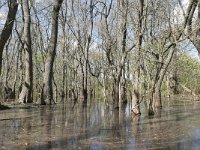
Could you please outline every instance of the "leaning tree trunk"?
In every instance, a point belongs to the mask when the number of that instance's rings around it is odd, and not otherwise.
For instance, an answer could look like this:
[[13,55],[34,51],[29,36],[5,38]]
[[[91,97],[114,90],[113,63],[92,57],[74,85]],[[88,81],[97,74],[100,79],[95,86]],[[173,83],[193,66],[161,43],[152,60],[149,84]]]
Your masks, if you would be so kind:
[[161,96],[161,88],[163,81],[165,75],[169,65],[172,59],[174,53],[176,49],[175,50],[175,46],[173,46],[169,52],[168,57],[166,60],[166,62],[161,70],[160,75],[160,79],[159,77],[158,83],[155,89],[154,100],[155,102],[154,107],[159,108],[157,107],[162,107]]
[[[162,107],[161,98],[161,88],[163,80],[169,65],[171,61],[173,55],[175,51],[176,43],[172,43],[167,47],[170,49],[166,60],[165,61],[160,71],[158,82],[155,85],[155,90],[153,90],[153,106],[155,108],[153,109]],[[197,5],[198,0],[191,0],[189,3],[184,20],[183,24],[183,28],[187,30],[188,33],[191,33],[192,27],[192,21],[193,15],[195,11],[195,9]],[[198,50],[198,46],[200,48],[199,40],[192,40],[194,44],[197,48]],[[200,4],[198,4],[198,18],[197,22],[200,22]],[[182,32],[181,32],[177,35],[176,40],[177,41],[181,38],[182,34]],[[196,36],[198,37],[199,30],[197,30]],[[197,39],[199,38],[194,38]],[[193,37],[192,39],[194,39]],[[195,44],[196,42],[196,46]]]
[[12,33],[12,30],[14,22],[18,8],[18,5],[17,0],[9,0],[10,5],[9,6],[9,10],[6,21],[4,27],[0,36],[0,74],[1,76],[2,64],[3,50],[6,43]]
[[53,80],[53,66],[56,53],[57,38],[58,32],[58,17],[59,13],[63,0],[54,0],[53,11],[52,10],[51,31],[51,35],[50,40],[48,46],[48,50],[45,65],[45,69],[43,83],[43,89],[41,95],[41,104],[52,104],[56,102],[53,99],[53,88],[52,84]]
[[25,102],[32,103],[33,101],[33,70],[32,53],[31,42],[30,25],[31,21],[30,14],[29,1],[27,0],[22,0],[22,7],[24,15],[24,27],[23,36],[23,40],[25,55],[25,80],[22,86],[22,90],[19,96],[19,102],[22,103],[27,103]]
[[159,78],[156,84],[155,85],[155,90],[152,92],[154,92],[153,95],[153,107],[156,108],[160,108],[162,107],[161,94],[161,88],[163,81],[165,75],[169,65],[172,59],[174,53],[176,49],[175,48],[176,45],[175,44],[171,44],[172,47],[170,49],[167,57],[161,69],[159,74]]
[[[198,27],[198,30],[191,31],[194,32],[192,35],[190,30],[189,33],[190,33],[192,37],[190,38],[198,52],[200,58],[200,28]],[[197,26],[199,26],[200,22],[200,1],[199,1],[197,6],[198,10],[198,14],[197,21],[196,22]],[[188,20],[191,21],[188,26],[192,26],[192,20],[194,12],[192,12],[192,15],[190,19]]]

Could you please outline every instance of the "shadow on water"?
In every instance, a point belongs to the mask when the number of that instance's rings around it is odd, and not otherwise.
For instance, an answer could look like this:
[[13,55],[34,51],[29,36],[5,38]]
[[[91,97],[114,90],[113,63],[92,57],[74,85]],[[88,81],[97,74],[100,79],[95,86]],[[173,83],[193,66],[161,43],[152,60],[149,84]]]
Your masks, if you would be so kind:
[[200,149],[200,121],[199,117],[200,113],[200,103],[188,102],[186,103],[180,102],[172,102],[166,105],[162,111],[157,111],[154,117],[149,118],[146,112],[139,116],[132,117],[129,104],[125,105],[119,109],[115,109],[113,110],[106,107],[100,102],[92,102],[88,107],[77,104],[69,103],[65,103],[53,106],[44,106],[28,109],[13,109],[1,111],[0,116],[0,149],[25,149],[36,150],[43,149],[41,150],[50,149],[67,149],[71,150],[84,149],[98,150],[111,149],[137,150],[150,149],[182,150],[195,149]]

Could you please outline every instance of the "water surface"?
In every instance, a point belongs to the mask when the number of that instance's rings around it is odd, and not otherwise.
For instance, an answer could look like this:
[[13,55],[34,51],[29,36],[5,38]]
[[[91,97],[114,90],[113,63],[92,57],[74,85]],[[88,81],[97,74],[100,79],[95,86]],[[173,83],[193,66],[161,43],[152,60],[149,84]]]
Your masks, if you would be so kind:
[[179,100],[173,101],[172,100],[165,103],[163,110],[159,112],[153,117],[149,118],[145,109],[141,109],[143,114],[139,117],[132,117],[129,104],[124,109],[118,110],[106,109],[101,102],[92,102],[86,108],[78,105],[73,106],[69,103],[52,106],[40,106],[26,109],[22,108],[15,108],[8,110],[0,111],[0,149],[28,149],[36,150],[43,149],[41,150],[50,149],[88,150],[130,150],[158,149],[175,150],[188,150],[193,149],[200,150],[200,102],[194,102],[185,100],[183,101]]

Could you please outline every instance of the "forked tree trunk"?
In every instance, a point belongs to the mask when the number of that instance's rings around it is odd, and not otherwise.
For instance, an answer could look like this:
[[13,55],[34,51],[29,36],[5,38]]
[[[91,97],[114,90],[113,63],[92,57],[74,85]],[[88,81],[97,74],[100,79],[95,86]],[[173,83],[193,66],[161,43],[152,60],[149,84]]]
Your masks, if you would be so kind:
[[52,86],[53,78],[53,66],[56,53],[57,38],[58,30],[58,19],[59,13],[63,0],[54,0],[53,11],[52,10],[51,31],[51,35],[50,40],[48,46],[48,50],[45,65],[44,79],[43,84],[43,93],[41,93],[42,96],[41,100],[41,104],[51,104],[55,103],[53,99],[53,84]]
[[155,90],[153,94],[154,108],[160,108],[162,107],[161,96],[161,89],[164,77],[167,71],[169,65],[172,59],[174,53],[176,49],[175,50],[176,45],[173,45],[173,43],[171,48],[172,49],[170,49],[167,57],[160,71],[159,78],[159,79],[155,86]]
[[23,40],[24,48],[23,46],[25,53],[25,81],[24,81],[22,86],[22,90],[19,96],[19,102],[22,103],[27,103],[25,102],[32,103],[33,101],[33,69],[32,54],[31,43],[30,26],[31,20],[30,15],[29,0],[22,0],[22,7],[24,15],[24,27],[23,36]]
[[2,64],[2,60],[4,47],[9,38],[12,33],[12,30],[14,22],[18,8],[18,5],[17,0],[9,0],[10,5],[9,6],[9,10],[6,21],[4,27],[0,36],[0,74],[1,76]]
[[[168,45],[169,51],[169,52],[167,57],[165,61],[164,63],[163,61],[163,66],[162,66],[160,71],[159,72],[159,78],[157,82],[156,84],[155,82],[155,87],[153,91],[152,98],[153,96],[153,103],[150,104],[154,105],[148,108],[152,109],[150,108],[154,107],[154,109],[163,107],[162,106],[161,99],[161,88],[163,80],[169,65],[171,61],[175,51],[176,43],[171,43],[169,47]],[[192,22],[193,15],[195,11],[195,9],[197,5],[197,0],[191,0],[189,3],[186,14],[184,20],[183,25],[184,29],[185,27],[189,33],[191,32]],[[181,33],[176,37],[176,41],[178,41],[181,37],[182,33]],[[198,50],[198,44],[200,43],[196,42],[198,43],[196,47],[197,47]],[[200,13],[198,14],[199,18],[200,18]],[[194,43],[195,45],[195,41],[193,41]],[[200,8],[200,4],[199,7],[197,8]],[[198,36],[198,32],[197,35],[195,36]],[[197,37],[196,39],[198,39]],[[198,20],[199,22],[199,19]]]

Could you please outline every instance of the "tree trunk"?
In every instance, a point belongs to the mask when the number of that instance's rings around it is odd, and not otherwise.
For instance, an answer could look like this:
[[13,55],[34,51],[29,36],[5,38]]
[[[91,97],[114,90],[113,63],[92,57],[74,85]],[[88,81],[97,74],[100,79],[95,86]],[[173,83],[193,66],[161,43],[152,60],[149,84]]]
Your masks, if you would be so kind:
[[19,102],[22,103],[27,103],[25,102],[32,103],[33,101],[33,68],[32,55],[31,42],[30,25],[31,21],[30,14],[29,1],[27,0],[22,0],[22,6],[24,17],[24,27],[23,36],[23,40],[25,55],[25,80],[22,86],[22,90],[19,96]]
[[106,106],[107,108],[109,106],[108,99],[108,82],[106,73],[104,71],[103,78],[103,91],[104,99],[104,103]]
[[175,51],[174,56],[174,60],[173,61],[175,62],[173,62],[175,66],[173,69],[173,73],[172,78],[173,86],[172,91],[173,89],[173,94],[175,95],[179,94],[178,85],[179,85],[178,74],[177,62],[178,56],[177,55],[177,51]]
[[43,95],[41,100],[41,104],[51,104],[55,103],[53,99],[53,88],[52,84],[53,80],[53,66],[56,53],[57,40],[58,28],[58,19],[59,13],[63,0],[54,0],[54,2],[52,14],[51,27],[51,37],[49,42],[47,56],[45,64],[44,80],[43,83],[43,91],[42,95]]
[[143,27],[145,23],[144,20],[144,0],[139,0],[140,6],[138,14],[138,24],[137,28],[138,28],[136,32],[136,50],[137,48],[136,55],[136,66],[135,79],[134,90],[132,100],[132,112],[135,114],[140,114],[140,109],[139,105],[141,98],[141,85],[140,81],[141,75],[141,50],[143,34]]
[[114,109],[119,109],[119,80],[115,79],[114,78],[113,89],[113,94],[112,92],[113,96],[112,95],[113,98],[113,105]]
[[163,81],[165,75],[169,65],[172,59],[174,53],[176,49],[175,48],[176,45],[172,45],[171,49],[170,49],[167,57],[160,71],[159,76],[158,82],[155,85],[155,90],[153,95],[154,107],[155,108],[160,108],[162,107],[161,96],[161,88]]
[[[195,30],[194,36],[193,34],[191,38],[191,39],[194,45],[198,52],[200,58],[200,30],[198,26],[198,30]],[[197,25],[199,26],[200,20],[200,1],[198,1],[198,5],[197,6],[198,10]],[[192,12],[191,21],[192,21],[193,16],[194,12]],[[191,26],[192,26],[190,23],[188,24]],[[193,5],[195,5],[194,3]]]
[[161,96],[161,87],[156,87],[156,88],[153,94],[154,106],[154,108],[161,108],[162,107]]
[[140,114],[140,109],[139,105],[141,96],[141,90],[140,75],[140,71],[141,71],[140,69],[141,65],[140,67],[141,63],[140,65],[141,53],[141,47],[142,41],[141,37],[142,39],[141,35],[138,40],[136,56],[136,67],[135,76],[134,89],[132,99],[132,112],[137,115],[138,114]]
[[[129,12],[128,7],[128,1],[122,0],[121,3],[121,7],[123,11],[122,14],[122,23],[121,27],[122,40],[121,44],[122,46],[122,57],[124,54],[126,58],[127,53],[126,50],[127,52],[127,24],[128,10]],[[120,108],[122,104],[127,102],[126,95],[126,87],[125,89],[126,84],[125,71],[126,73],[125,61],[127,61],[125,58],[124,61],[123,60],[121,65],[122,65],[120,69],[121,69],[119,73],[120,73],[119,90],[119,102]]]
[[140,105],[139,107],[140,99],[140,93],[141,95],[140,84],[139,83],[135,83],[134,88],[134,89],[132,97],[132,112],[136,115],[137,115],[141,113],[140,110]]
[[2,64],[2,60],[4,47],[7,41],[12,33],[12,30],[14,22],[18,8],[18,5],[17,0],[9,0],[10,5],[9,6],[9,10],[6,21],[4,27],[0,36],[0,74],[1,76]]
[[170,100],[171,94],[170,82],[170,78],[168,74],[166,77],[166,96],[168,99],[169,100]]
[[81,88],[81,92],[79,98],[79,99],[81,103],[81,104],[86,105],[87,103],[87,95],[88,97],[87,88],[87,79],[86,81],[87,76],[86,72],[87,70],[83,67],[87,67],[83,65],[87,64],[85,63],[83,63],[81,67],[82,78],[81,85],[82,83]]

